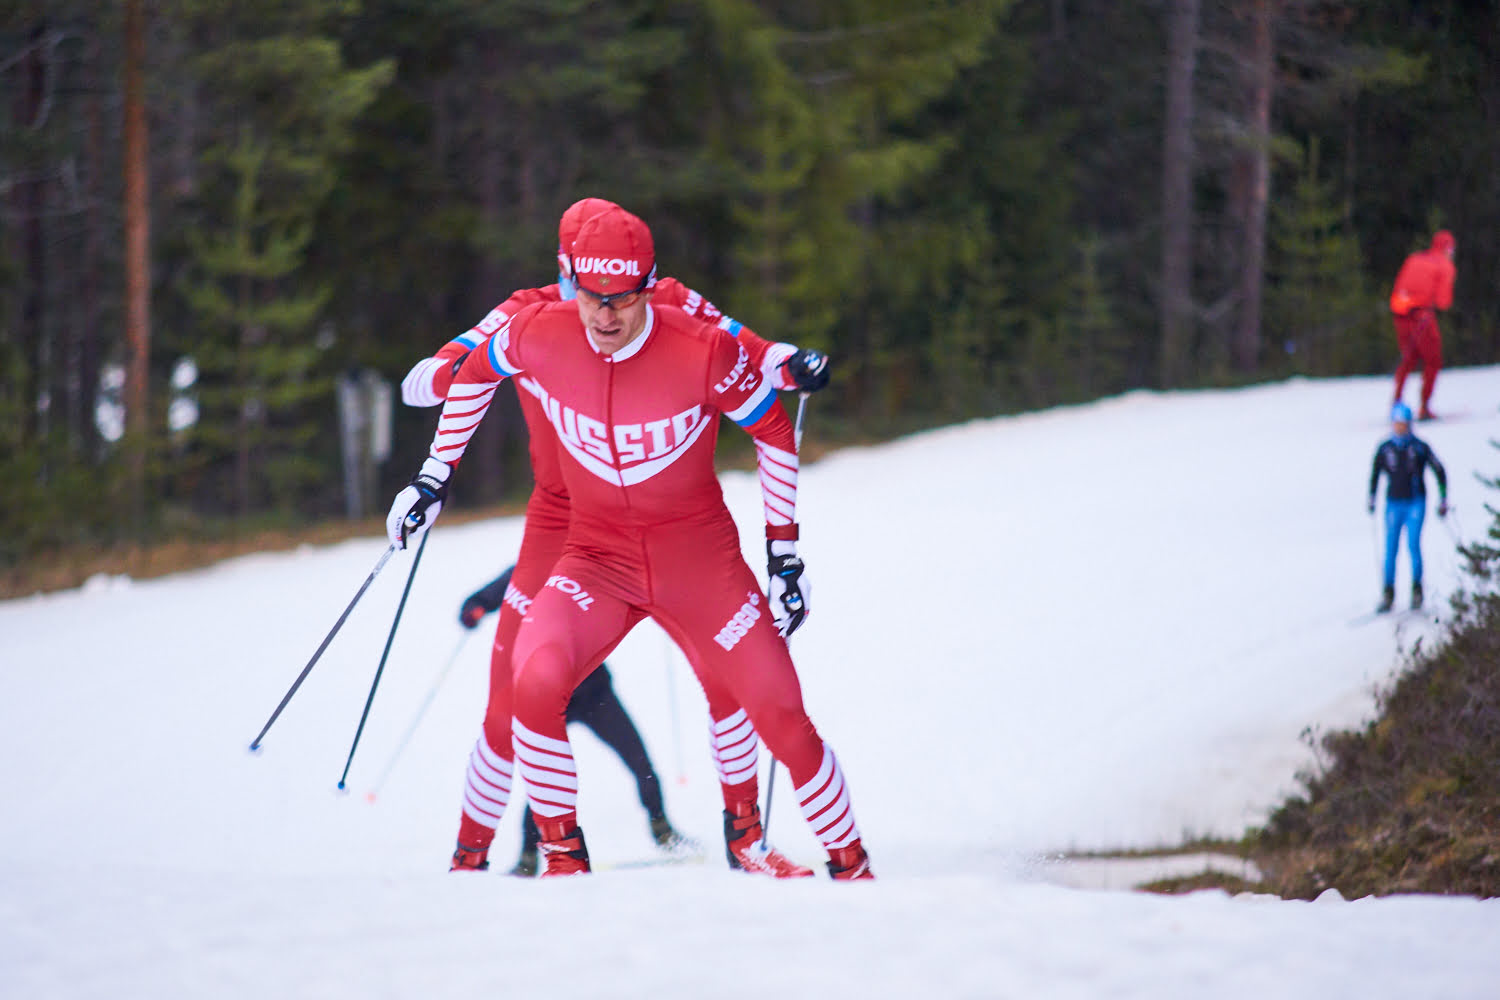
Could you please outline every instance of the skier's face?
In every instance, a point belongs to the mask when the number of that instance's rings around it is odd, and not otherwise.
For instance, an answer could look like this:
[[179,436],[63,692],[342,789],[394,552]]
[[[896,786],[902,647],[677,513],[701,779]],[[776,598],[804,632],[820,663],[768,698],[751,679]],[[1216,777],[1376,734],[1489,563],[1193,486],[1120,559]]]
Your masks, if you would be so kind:
[[643,291],[605,302],[597,295],[580,287],[577,296],[579,316],[594,346],[604,355],[611,355],[633,342],[644,331],[647,310],[651,297],[651,291]]

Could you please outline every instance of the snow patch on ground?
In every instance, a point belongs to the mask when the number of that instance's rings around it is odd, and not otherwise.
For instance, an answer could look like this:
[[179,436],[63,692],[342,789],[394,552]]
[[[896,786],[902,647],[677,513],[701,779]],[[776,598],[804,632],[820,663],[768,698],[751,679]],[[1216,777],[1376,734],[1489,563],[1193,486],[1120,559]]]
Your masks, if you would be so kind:
[[[727,872],[702,698],[682,657],[654,626],[640,627],[609,661],[662,776],[673,822],[711,848],[705,865],[610,871],[556,885],[508,879],[520,811],[506,817],[487,875],[448,875],[465,759],[482,717],[488,642],[469,641],[373,804],[366,798],[456,646],[458,602],[515,558],[522,527],[516,518],[436,528],[343,796],[334,791],[410,562],[394,557],[254,756],[245,749],[382,552],[383,538],[250,556],[160,579],[95,578],[78,590],[0,603],[0,992],[9,997],[379,997],[505,995],[757,998],[770,996],[1491,997],[1500,971],[1500,902],[1428,897],[1301,903],[1208,891],[1176,899],[1056,885],[1044,859],[1067,851],[1161,847],[1195,834],[1235,837],[1277,803],[1311,759],[1303,733],[1360,723],[1412,643],[1438,626],[1381,619],[1351,626],[1378,598],[1378,539],[1363,504],[1373,450],[1384,432],[1388,379],[1286,382],[1234,391],[1131,394],[1083,406],[965,424],[829,456],[801,473],[802,552],[815,585],[810,624],[792,640],[811,716],[841,757],[879,882],[775,884]],[[1427,600],[1438,608],[1459,581],[1454,531],[1483,531],[1485,491],[1472,474],[1500,471],[1499,369],[1445,371],[1435,405],[1466,418],[1418,427],[1448,466],[1456,518],[1427,521]],[[575,731],[583,824],[601,867],[652,856],[652,841],[624,767],[586,732]],[[752,567],[762,566],[759,489],[751,475],[723,477]],[[821,862],[782,778],[770,824],[772,841],[803,863]],[[815,398],[806,434],[819,433]]]

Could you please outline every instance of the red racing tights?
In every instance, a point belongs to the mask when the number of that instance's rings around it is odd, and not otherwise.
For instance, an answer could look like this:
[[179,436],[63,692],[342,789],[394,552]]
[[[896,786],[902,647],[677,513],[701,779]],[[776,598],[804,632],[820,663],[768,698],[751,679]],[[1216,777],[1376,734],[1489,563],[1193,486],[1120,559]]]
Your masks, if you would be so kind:
[[1393,321],[1396,328],[1400,358],[1395,374],[1394,400],[1401,401],[1407,376],[1419,365],[1424,370],[1419,413],[1424,416],[1429,413],[1429,404],[1442,364],[1441,337],[1435,313],[1432,309],[1415,309],[1405,316],[1393,314]]
[[848,847],[860,838],[842,773],[804,709],[799,681],[786,645],[775,628],[758,581],[740,556],[737,529],[723,509],[657,527],[636,529],[591,523],[576,512],[570,542],[531,604],[514,644],[514,747],[532,809],[544,834],[576,826],[577,777],[563,719],[572,689],[643,616],[650,616],[681,644],[698,671],[714,717],[743,708],[775,757],[788,768],[805,818],[826,848]]
[[[513,684],[513,651],[525,612],[552,575],[567,538],[570,512],[568,500],[536,489],[528,504],[522,544],[500,612],[491,653],[489,694],[482,730],[468,761],[458,842],[471,850],[487,850],[508,805],[515,771],[512,738]],[[685,636],[668,627],[667,631],[684,651],[704,691],[710,713],[710,744],[719,774],[726,809],[756,802],[758,795],[759,737],[728,689],[703,668]],[[581,669],[562,696],[564,707],[578,682],[609,654],[615,643],[609,643]],[[636,623],[644,616],[637,612],[629,622]]]

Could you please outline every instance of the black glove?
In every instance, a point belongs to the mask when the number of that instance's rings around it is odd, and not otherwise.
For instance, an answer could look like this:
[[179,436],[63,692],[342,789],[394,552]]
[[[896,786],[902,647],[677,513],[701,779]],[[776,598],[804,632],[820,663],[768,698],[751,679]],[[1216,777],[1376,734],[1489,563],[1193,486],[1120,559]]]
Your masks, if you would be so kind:
[[460,624],[465,628],[471,630],[476,628],[485,615],[495,609],[487,607],[477,594],[469,597],[462,603],[459,615]]
[[1376,510],[1376,500],[1372,495],[1367,502],[1367,512],[1373,515]]
[[1450,508],[1445,498],[1442,498],[1437,506],[1436,511],[1439,518],[1445,518],[1448,513]]
[[790,378],[800,392],[816,392],[827,386],[830,376],[830,359],[826,354],[812,349],[800,349],[783,363]]
[[436,518],[447,495],[447,479],[452,471],[446,464],[430,457],[424,461],[422,469],[396,497],[387,518],[387,532],[389,540],[398,548],[405,548],[408,542],[426,530]]
[[803,624],[808,613],[807,600],[810,595],[810,585],[804,578],[804,564],[795,551],[795,543],[784,541],[767,541],[770,610],[779,633],[783,638],[787,638]]

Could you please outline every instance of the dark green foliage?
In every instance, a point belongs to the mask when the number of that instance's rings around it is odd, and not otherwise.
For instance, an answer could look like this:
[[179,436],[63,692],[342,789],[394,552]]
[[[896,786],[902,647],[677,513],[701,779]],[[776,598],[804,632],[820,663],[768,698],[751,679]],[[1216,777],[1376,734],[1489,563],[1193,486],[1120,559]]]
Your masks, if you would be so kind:
[[1273,242],[1269,264],[1270,287],[1266,296],[1265,329],[1275,348],[1284,353],[1287,371],[1305,375],[1326,375],[1378,370],[1384,366],[1392,335],[1389,317],[1379,293],[1371,290],[1365,279],[1358,242],[1335,199],[1334,187],[1320,176],[1319,141],[1314,137],[1287,194],[1273,207]]
[[[612,197],[652,224],[662,266],[765,336],[830,350],[837,380],[819,400],[821,434],[861,440],[944,421],[1080,400],[1159,383],[1164,31],[1160,4],[1079,5],[1027,0],[272,0],[173,0],[151,6],[147,48],[152,200],[152,522],[320,515],[343,508],[331,378],[343,369],[374,368],[390,382],[516,289],[550,282],[558,214],[582,195]],[[1500,26],[1482,4],[1321,1],[1277,4],[1270,142],[1250,139],[1247,5],[1204,1],[1194,97],[1192,313],[1180,384],[1381,370],[1394,362],[1383,300],[1400,259],[1441,221],[1459,234],[1457,307],[1443,321],[1449,362],[1492,361],[1500,347],[1500,246],[1484,234],[1500,230]],[[0,12],[0,405],[12,433],[0,455],[0,536],[33,538],[19,479],[54,498],[55,541],[141,532],[66,484],[110,477],[117,447],[101,442],[91,420],[101,369],[121,360],[120,29],[116,8],[72,0],[23,0]],[[1259,370],[1229,363],[1246,271],[1247,156],[1272,155]],[[514,497],[528,485],[524,433],[507,389],[470,451],[456,505]],[[203,421],[189,440],[165,432],[166,375],[181,356],[198,360]],[[400,409],[384,489],[404,481],[432,429],[432,413]],[[13,540],[5,559],[34,548]]]

